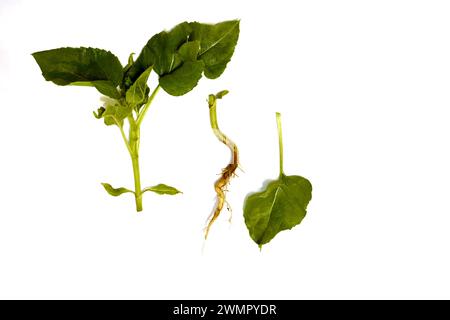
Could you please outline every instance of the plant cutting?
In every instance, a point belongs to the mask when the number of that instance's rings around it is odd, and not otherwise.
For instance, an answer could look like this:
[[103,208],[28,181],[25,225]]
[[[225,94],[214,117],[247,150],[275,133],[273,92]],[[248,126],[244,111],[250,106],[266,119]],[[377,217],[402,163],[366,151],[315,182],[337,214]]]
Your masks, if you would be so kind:
[[[175,195],[180,192],[176,188],[163,184],[142,188],[141,184],[139,159],[140,129],[149,108],[161,88],[167,93],[173,96],[181,96],[192,90],[203,75],[210,79],[218,78],[224,71],[233,54],[239,35],[239,20],[232,20],[213,24],[207,24],[196,22],[182,22],[169,31],[163,31],[151,37],[140,53],[136,60],[130,55],[124,68],[117,57],[109,51],[93,48],[60,48],[32,53],[45,79],[61,86],[72,85],[94,87],[102,94],[103,105],[94,112],[95,117],[103,120],[105,124],[117,126],[130,156],[133,170],[134,191],[123,187],[115,188],[104,182],[103,187],[111,196],[118,196],[125,193],[131,193],[135,196],[136,210],[142,211],[142,195],[148,191],[163,194]],[[150,87],[146,84],[152,71],[158,75],[158,83]]]
[[206,228],[205,235],[205,239],[208,236],[211,226],[219,216],[222,209],[226,201],[226,187],[229,185],[231,178],[235,176],[235,172],[239,165],[239,153],[236,144],[230,139],[220,130],[217,119],[217,100],[229,93],[226,89],[214,95],[210,94],[208,98],[208,102],[211,128],[213,132],[219,141],[226,145],[231,150],[231,159],[229,164],[223,169],[219,179],[215,182],[214,187],[216,194],[216,203]]
[[265,244],[269,242],[281,231],[290,229],[301,223],[306,214],[307,206],[312,197],[312,184],[305,178],[300,176],[294,175],[289,176],[285,175],[283,165],[283,142],[282,137],[281,114],[276,112],[279,146],[279,174],[277,179],[267,181],[260,192],[253,193],[248,195],[244,203],[244,217],[250,236],[257,245],[261,248]]

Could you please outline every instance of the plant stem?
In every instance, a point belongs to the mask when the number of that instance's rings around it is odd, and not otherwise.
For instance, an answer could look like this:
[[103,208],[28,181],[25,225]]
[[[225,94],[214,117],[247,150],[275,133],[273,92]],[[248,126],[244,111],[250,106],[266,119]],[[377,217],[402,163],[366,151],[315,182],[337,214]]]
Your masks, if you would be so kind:
[[132,114],[127,117],[129,124],[129,135],[128,140],[123,129],[123,126],[117,122],[116,122],[121,132],[122,137],[124,141],[131,158],[132,162],[135,191],[136,210],[139,212],[143,210],[142,201],[142,191],[140,177],[139,156],[140,134],[140,126],[143,120],[145,115],[149,108],[156,94],[159,90],[160,86],[158,85],[154,90],[148,100],[146,104],[142,107],[141,111],[137,116],[135,120]]
[[133,117],[129,115],[128,119],[130,124],[129,134],[129,138],[130,154],[132,162],[133,172],[135,187],[135,191],[136,209],[138,212],[142,211],[142,192],[140,179],[139,156],[140,129]]
[[132,157],[132,162],[134,178],[135,186],[135,194],[136,210],[137,212],[141,212],[143,208],[142,207],[142,195],[140,179],[139,158],[137,154],[136,156]]
[[127,117],[130,126],[129,129],[129,135],[128,140],[122,126],[118,124],[121,134],[131,158],[132,162],[135,191],[136,211],[139,212],[143,210],[142,201],[142,191],[140,177],[139,155],[140,135],[140,126],[148,109],[157,93],[160,87],[159,84],[154,90],[148,100],[146,104],[142,107],[141,112],[137,116],[135,120],[132,114]]
[[[213,130],[215,134],[216,132],[214,131],[218,130],[220,132],[217,120],[217,111],[216,113],[217,106],[216,101],[215,99],[213,103],[210,107],[209,109],[210,117],[210,121],[211,127]],[[221,140],[223,139],[218,138]]]
[[279,148],[279,160],[280,176],[282,176],[284,174],[283,169],[283,148],[282,131],[281,118],[281,114],[277,112],[276,114],[277,128],[278,132]]
[[217,106],[216,99],[215,99],[213,104],[209,107],[211,129],[212,128],[215,135],[221,142],[228,146],[232,153],[232,157],[231,162],[233,164],[238,164],[238,154],[237,147],[234,142],[225,135],[219,128],[219,127],[217,119]]

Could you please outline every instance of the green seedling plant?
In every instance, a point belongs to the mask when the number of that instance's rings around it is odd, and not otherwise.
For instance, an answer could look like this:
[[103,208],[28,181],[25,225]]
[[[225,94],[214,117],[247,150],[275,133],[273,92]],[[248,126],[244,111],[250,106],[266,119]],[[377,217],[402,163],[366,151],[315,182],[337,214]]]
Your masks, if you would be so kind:
[[[61,86],[72,85],[94,87],[102,94],[103,105],[94,112],[95,117],[103,120],[105,124],[117,126],[130,156],[133,170],[134,191],[123,187],[115,188],[106,182],[102,184],[105,190],[114,197],[126,193],[134,194],[137,211],[142,211],[142,196],[146,191],[172,195],[180,193],[176,188],[163,184],[142,188],[140,176],[139,153],[141,125],[155,97],[161,88],[171,96],[181,96],[192,90],[203,75],[210,79],[216,79],[223,73],[234,52],[239,35],[239,20],[231,20],[213,24],[207,24],[196,22],[182,22],[169,31],[163,31],[151,37],[135,61],[131,53],[126,65],[122,66],[118,58],[109,51],[93,48],[60,48],[32,53],[45,79]],[[158,83],[153,85],[152,89],[146,84],[152,71],[158,75]]]
[[276,112],[279,146],[279,174],[278,179],[268,181],[260,192],[253,193],[248,195],[244,203],[244,217],[250,236],[261,249],[264,244],[269,242],[281,231],[290,229],[301,223],[306,214],[307,206],[312,197],[312,184],[305,178],[300,176],[294,175],[289,176],[285,175],[283,167],[283,148],[281,118],[281,114]]
[[[215,182],[214,187],[216,194],[216,203],[206,228],[205,237],[206,239],[212,225],[219,216],[223,207],[226,202],[226,189],[230,182],[231,178],[235,176],[235,173],[239,165],[239,153],[236,144],[230,139],[220,130],[217,119],[217,100],[223,98],[228,92],[226,89],[216,94],[209,94],[208,101],[211,129],[219,141],[226,145],[231,150],[231,159],[229,164],[224,168],[223,168],[219,179]],[[230,207],[227,208],[231,211]]]

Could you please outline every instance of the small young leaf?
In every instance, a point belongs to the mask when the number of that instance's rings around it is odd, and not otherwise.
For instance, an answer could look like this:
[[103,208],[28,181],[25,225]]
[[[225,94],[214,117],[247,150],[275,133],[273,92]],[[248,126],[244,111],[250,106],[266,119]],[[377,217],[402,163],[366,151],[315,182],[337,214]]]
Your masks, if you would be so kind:
[[227,90],[223,90],[219,92],[214,96],[218,99],[222,99],[223,97],[229,93],[229,91]]
[[148,187],[143,190],[142,193],[149,191],[151,191],[161,195],[174,195],[182,192],[173,187],[163,184],[159,184],[152,187]]
[[32,54],[41,69],[43,75],[46,80],[51,81],[58,85],[68,85],[72,84],[79,85],[84,82],[89,86],[93,86],[102,93],[114,98],[118,97],[117,86],[122,82],[123,72],[122,66],[117,57],[110,52],[101,49],[80,47],[82,48],[61,48],[37,52]]
[[123,73],[125,74],[134,63],[134,59],[133,57],[135,53],[131,53],[129,56],[127,64],[123,69]]
[[97,109],[97,112],[93,111],[94,117],[98,119],[101,119],[102,118],[104,113],[106,109],[103,107],[101,107]]
[[132,83],[130,78],[127,76],[126,75],[135,62],[133,57],[135,53],[131,53],[129,56],[127,65],[124,67],[123,68],[123,77],[122,82],[119,86],[123,89],[129,88],[130,87]]
[[117,102],[118,103],[110,104],[106,104],[106,109],[103,114],[104,122],[107,125],[116,125],[120,127],[123,125],[123,120],[129,116],[132,112],[132,108],[131,105],[127,104],[126,105],[122,105]]
[[127,103],[133,106],[140,106],[145,100],[148,95],[149,90],[148,92],[147,87],[148,89],[147,83],[152,67],[149,67],[146,71],[142,73],[132,86],[130,87],[126,93],[126,99]]
[[144,47],[138,57],[130,67],[124,73],[123,84],[124,88],[129,88],[140,75],[146,70],[150,67],[153,66],[155,58],[154,55],[146,45]]
[[190,41],[200,40],[201,47],[199,53],[199,57],[205,64],[205,68],[204,72],[206,77],[212,79],[218,78],[224,71],[228,62],[230,61],[239,37],[239,20],[232,20],[214,24],[204,24],[196,22],[191,23],[192,31],[190,38]]
[[210,108],[213,107],[216,102],[217,99],[221,99],[230,92],[227,90],[223,90],[221,91],[214,95],[215,94],[209,94],[208,99],[208,103]]
[[124,193],[134,193],[134,192],[128,189],[122,187],[120,188],[113,188],[110,184],[106,183],[102,183],[102,185],[107,192],[111,195],[114,196],[118,196]]

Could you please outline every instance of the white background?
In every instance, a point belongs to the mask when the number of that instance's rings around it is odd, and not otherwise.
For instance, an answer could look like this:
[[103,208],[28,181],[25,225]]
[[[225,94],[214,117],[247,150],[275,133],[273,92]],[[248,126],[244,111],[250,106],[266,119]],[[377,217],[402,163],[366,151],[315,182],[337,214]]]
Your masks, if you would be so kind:
[[[245,298],[450,298],[450,165],[450,42],[450,3],[446,1],[104,1],[0,1],[0,298],[178,298],[182,299]],[[239,43],[225,73],[217,80],[202,79],[196,90],[180,98],[172,97],[162,91],[156,98],[142,127],[141,156],[143,186],[165,183],[181,189],[185,194],[172,197],[145,193],[143,213],[136,214],[132,196],[109,197],[99,183],[133,187],[130,161],[117,128],[105,126],[91,114],[100,104],[95,88],[59,87],[43,79],[31,52],[65,46],[90,46],[112,50],[124,64],[130,52],[138,52],[152,35],[185,20],[213,22],[236,18],[242,19]],[[283,114],[286,173],[304,175],[313,183],[313,197],[304,222],[292,230],[281,233],[260,252],[249,237],[242,216],[243,199],[248,192],[258,190],[265,179],[277,177],[278,157],[275,111]],[[234,210],[231,225],[226,210],[213,227],[207,243],[203,241],[203,228],[214,203],[213,182],[230,157],[227,149],[216,140],[209,127],[206,95],[226,88],[231,92],[219,105],[220,127],[240,146],[243,170],[230,186],[228,198]]]

